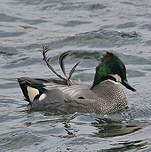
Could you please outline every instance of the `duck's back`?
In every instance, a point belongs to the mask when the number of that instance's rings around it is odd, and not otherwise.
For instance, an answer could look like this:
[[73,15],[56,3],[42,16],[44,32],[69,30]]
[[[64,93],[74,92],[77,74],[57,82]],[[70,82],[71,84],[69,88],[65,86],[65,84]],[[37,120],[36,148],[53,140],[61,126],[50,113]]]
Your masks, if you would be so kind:
[[100,84],[91,89],[86,85],[76,84],[69,86],[63,86],[65,85],[59,86],[57,84],[57,88],[61,91],[64,96],[65,102],[63,108],[64,106],[64,110],[70,112],[70,113],[75,112],[84,112],[93,113],[91,112],[98,113],[102,113],[104,114],[116,112],[116,111],[124,109],[127,105],[127,99],[123,90],[118,84],[111,80],[107,80],[100,83]]

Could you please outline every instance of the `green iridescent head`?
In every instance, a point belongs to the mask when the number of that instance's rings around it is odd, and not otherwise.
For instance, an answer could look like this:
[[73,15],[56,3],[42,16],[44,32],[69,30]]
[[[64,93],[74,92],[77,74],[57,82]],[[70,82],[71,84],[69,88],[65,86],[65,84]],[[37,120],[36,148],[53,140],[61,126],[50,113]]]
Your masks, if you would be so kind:
[[115,55],[113,53],[107,52],[103,57],[101,60],[101,63],[96,67],[96,71],[94,80],[92,88],[97,85],[101,82],[108,79],[112,80],[116,82],[120,82],[122,84],[127,88],[133,91],[137,91],[134,88],[129,85],[126,77],[126,69],[124,63]]

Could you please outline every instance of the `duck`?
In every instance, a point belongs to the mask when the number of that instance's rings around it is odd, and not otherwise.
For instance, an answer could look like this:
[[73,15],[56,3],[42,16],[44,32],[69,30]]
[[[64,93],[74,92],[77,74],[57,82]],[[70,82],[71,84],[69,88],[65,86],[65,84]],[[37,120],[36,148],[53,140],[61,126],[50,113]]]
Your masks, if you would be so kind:
[[67,51],[61,54],[59,58],[59,63],[64,76],[60,75],[49,63],[51,57],[47,57],[47,53],[50,49],[47,47],[43,47],[42,55],[43,53],[43,59],[46,63],[48,67],[58,78],[50,78],[46,79],[36,78],[23,77],[17,78],[19,84],[26,101],[29,103],[30,109],[35,110],[64,113],[75,113],[73,112],[86,113],[109,114],[121,111],[127,108],[128,103],[127,98],[124,92],[124,85],[128,89],[134,92],[137,91],[133,87],[129,85],[126,75],[126,68],[123,62],[118,56],[111,52],[106,52],[102,57],[97,67],[95,72],[93,84],[90,86],[81,82],[77,81],[71,79],[73,73],[80,62],[77,62],[70,72],[68,77],[65,71],[64,60],[72,51]]

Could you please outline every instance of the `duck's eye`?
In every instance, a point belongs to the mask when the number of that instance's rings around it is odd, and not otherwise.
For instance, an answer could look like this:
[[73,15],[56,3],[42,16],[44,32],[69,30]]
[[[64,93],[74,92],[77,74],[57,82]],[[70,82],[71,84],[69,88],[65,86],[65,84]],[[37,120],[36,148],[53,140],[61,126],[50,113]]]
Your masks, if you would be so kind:
[[77,98],[79,99],[85,99],[85,98],[81,96],[79,97]]

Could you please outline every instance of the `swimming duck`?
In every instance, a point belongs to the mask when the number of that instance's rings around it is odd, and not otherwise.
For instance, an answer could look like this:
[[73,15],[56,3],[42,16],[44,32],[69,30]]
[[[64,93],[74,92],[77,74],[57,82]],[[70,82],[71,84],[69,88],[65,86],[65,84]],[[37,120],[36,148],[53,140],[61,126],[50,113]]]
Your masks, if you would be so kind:
[[71,77],[79,62],[74,66],[70,72],[69,76],[66,75],[64,64],[64,59],[71,51],[64,52],[66,53],[61,54],[59,60],[60,66],[64,74],[64,77],[57,73],[54,69],[49,63],[49,59],[46,54],[49,49],[46,47],[43,48],[43,58],[47,65],[49,69],[59,77],[59,79],[35,79],[24,77],[18,78],[18,81],[25,98],[29,103],[31,109],[40,110],[47,110],[52,112],[57,111],[67,113],[79,112],[86,113],[95,113],[108,114],[123,110],[127,107],[127,99],[125,94],[123,90],[119,84],[121,84],[132,91],[137,91],[129,85],[126,76],[126,69],[124,63],[120,60],[118,56],[110,52],[106,52],[106,54],[102,57],[101,61],[96,68],[96,72],[94,78],[93,84],[94,85],[90,86],[77,82],[71,80]]

